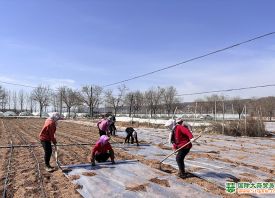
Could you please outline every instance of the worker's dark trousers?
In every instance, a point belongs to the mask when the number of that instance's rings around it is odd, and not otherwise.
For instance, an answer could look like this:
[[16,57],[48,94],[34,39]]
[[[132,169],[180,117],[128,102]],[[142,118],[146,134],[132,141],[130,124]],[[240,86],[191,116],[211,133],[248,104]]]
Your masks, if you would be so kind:
[[184,160],[185,156],[189,153],[190,149],[190,148],[186,149],[183,149],[179,150],[176,156],[176,160],[179,168],[180,173],[185,173],[185,169]]
[[130,139],[131,136],[132,138],[132,133],[127,133],[127,135],[125,139],[125,144],[126,142],[129,143]]
[[131,144],[135,143],[134,142],[134,139],[136,141],[137,145],[139,145],[137,136],[137,134],[134,138],[133,133],[127,133],[127,137],[125,139],[125,143],[129,143],[129,142],[131,138]]
[[115,136],[116,128],[113,122],[109,127],[109,132],[110,130],[111,135]]
[[98,162],[106,162],[110,156],[110,153],[102,153],[100,154],[96,154],[95,156],[95,160]]
[[50,166],[50,160],[52,153],[52,149],[51,142],[49,141],[41,141],[42,147],[43,145],[44,153],[45,153],[44,156],[45,164],[46,166]]
[[131,144],[135,143],[134,142],[134,138],[136,142],[138,145],[138,142],[137,135],[133,136],[135,135],[131,135]]
[[106,131],[105,131],[99,129],[99,136],[101,137],[103,135],[107,135]]

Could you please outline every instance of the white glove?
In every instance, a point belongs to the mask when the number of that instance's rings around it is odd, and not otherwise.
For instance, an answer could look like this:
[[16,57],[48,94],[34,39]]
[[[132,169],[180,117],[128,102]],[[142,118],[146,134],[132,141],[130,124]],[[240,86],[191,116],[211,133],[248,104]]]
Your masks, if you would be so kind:
[[193,142],[194,140],[194,138],[192,138],[191,137],[190,142]]

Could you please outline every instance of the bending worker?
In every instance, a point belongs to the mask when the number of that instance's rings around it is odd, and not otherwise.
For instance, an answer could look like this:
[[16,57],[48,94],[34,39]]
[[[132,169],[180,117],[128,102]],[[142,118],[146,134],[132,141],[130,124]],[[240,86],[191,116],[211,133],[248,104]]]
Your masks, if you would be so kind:
[[99,136],[105,135],[110,136],[109,127],[111,123],[111,122],[110,118],[106,118],[106,117],[102,119],[97,123],[97,126],[99,130]]
[[92,166],[95,166],[95,160],[98,162],[106,162],[110,157],[111,159],[112,164],[115,164],[114,158],[114,152],[111,145],[110,145],[109,141],[109,137],[106,135],[102,135],[96,143],[92,150],[91,156],[91,160]]
[[51,141],[56,147],[56,140],[55,135],[57,123],[58,120],[63,119],[58,112],[54,112],[49,118],[47,118],[41,131],[39,135],[39,138],[43,147],[44,151],[44,159],[46,167],[46,171],[48,171],[50,172],[54,170],[54,167],[50,166],[50,159],[52,154],[52,150]]
[[127,134],[126,138],[125,139],[124,143],[125,143],[127,142],[128,144],[131,137],[131,144],[133,144],[135,139],[137,146],[139,146],[138,137],[137,139],[137,134],[136,130],[132,127],[127,127],[125,130],[125,131]]

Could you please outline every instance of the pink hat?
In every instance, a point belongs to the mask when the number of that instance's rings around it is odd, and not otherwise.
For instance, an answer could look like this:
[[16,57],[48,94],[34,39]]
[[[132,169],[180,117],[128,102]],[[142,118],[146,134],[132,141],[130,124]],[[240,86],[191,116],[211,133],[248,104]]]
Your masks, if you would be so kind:
[[100,143],[102,144],[100,145],[104,145],[109,141],[109,137],[106,135],[102,135],[98,141]]

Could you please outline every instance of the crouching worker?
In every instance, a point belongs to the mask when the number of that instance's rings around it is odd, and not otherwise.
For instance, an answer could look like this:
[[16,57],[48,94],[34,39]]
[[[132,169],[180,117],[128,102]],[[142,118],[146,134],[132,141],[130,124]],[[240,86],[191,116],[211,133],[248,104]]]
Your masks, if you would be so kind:
[[114,158],[114,152],[109,142],[109,137],[106,135],[102,135],[96,143],[97,144],[93,147],[91,155],[91,162],[92,166],[95,166],[95,160],[98,162],[106,162],[110,157],[112,164],[115,164]]
[[127,127],[125,130],[125,131],[127,134],[126,139],[125,137],[125,142],[123,143],[126,143],[127,142],[128,144],[131,137],[131,144],[133,144],[135,139],[137,146],[139,146],[139,144],[137,136],[137,132],[131,127]]
[[48,119],[47,118],[42,129],[39,135],[39,138],[43,147],[44,151],[44,159],[46,167],[46,171],[50,172],[53,171],[54,171],[54,167],[50,166],[50,159],[52,154],[52,150],[51,141],[56,147],[56,140],[55,135],[57,123],[58,120],[63,119],[58,112],[54,112]]
[[185,173],[185,168],[184,159],[185,157],[189,152],[192,146],[192,144],[190,143],[185,146],[184,145],[190,141],[193,137],[193,136],[188,127],[183,126],[183,120],[182,118],[178,118],[176,121],[176,125],[173,130],[174,132],[173,149],[178,149],[184,146],[183,148],[179,150],[176,156],[176,159],[179,169],[178,177],[185,178],[189,175]]

